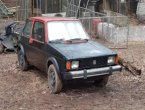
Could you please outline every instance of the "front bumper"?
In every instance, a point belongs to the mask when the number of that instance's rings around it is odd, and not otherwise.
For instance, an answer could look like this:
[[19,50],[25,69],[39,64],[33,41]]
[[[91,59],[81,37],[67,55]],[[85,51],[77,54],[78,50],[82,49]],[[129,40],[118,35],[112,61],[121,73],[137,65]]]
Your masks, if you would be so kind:
[[89,69],[77,71],[71,71],[64,74],[64,79],[68,80],[73,79],[83,79],[81,78],[86,79],[90,77],[93,77],[107,75],[112,75],[113,72],[121,71],[122,69],[123,68],[119,65],[117,65],[115,66],[105,67],[101,68]]

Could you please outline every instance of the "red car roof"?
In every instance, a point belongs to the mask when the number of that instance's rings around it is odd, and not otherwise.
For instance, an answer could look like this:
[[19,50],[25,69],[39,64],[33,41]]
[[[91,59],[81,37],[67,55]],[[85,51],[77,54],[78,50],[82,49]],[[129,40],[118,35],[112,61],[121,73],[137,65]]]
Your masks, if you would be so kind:
[[77,21],[79,20],[75,18],[65,17],[44,17],[40,16],[42,17],[32,17],[29,19],[35,20],[39,20],[47,22],[50,21]]

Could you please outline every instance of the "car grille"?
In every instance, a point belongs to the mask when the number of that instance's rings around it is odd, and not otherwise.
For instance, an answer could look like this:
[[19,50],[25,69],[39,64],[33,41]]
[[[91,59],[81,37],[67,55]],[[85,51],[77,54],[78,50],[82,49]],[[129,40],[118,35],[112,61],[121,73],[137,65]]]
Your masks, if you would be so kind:
[[80,69],[85,69],[98,68],[107,66],[107,61],[108,57],[99,57],[95,58],[91,58],[85,59],[80,60]]

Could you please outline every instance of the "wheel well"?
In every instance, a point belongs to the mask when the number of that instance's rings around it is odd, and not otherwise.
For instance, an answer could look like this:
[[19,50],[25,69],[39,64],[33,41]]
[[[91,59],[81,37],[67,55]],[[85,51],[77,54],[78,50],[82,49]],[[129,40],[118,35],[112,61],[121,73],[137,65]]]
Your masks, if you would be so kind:
[[60,65],[58,65],[56,60],[54,59],[56,58],[52,58],[48,60],[47,65],[47,70],[45,71],[48,71],[49,66],[53,64],[55,67],[58,74],[61,79],[62,77],[60,73],[59,66]]
[[51,61],[48,61],[47,65],[48,69],[50,65],[53,64]]

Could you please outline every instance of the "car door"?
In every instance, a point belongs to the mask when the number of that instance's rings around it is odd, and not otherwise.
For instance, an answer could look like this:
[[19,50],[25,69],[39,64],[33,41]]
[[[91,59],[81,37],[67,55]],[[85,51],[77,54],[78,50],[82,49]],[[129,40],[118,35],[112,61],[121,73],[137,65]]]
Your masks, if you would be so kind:
[[45,42],[45,34],[44,29],[45,31],[45,26],[43,21],[35,21],[34,24],[32,32],[32,42],[29,44],[31,47],[32,48],[30,53],[29,55],[31,58],[31,62],[32,62],[34,66],[39,67],[37,68],[44,70],[45,72],[46,62],[46,58],[47,54],[46,54],[47,52],[45,50],[47,44]]
[[30,48],[31,48],[29,44],[29,39],[31,35],[33,22],[32,20],[26,20],[26,22],[23,30],[21,36],[21,40],[20,41],[24,49],[25,54],[28,61],[29,61],[30,57],[29,56]]

